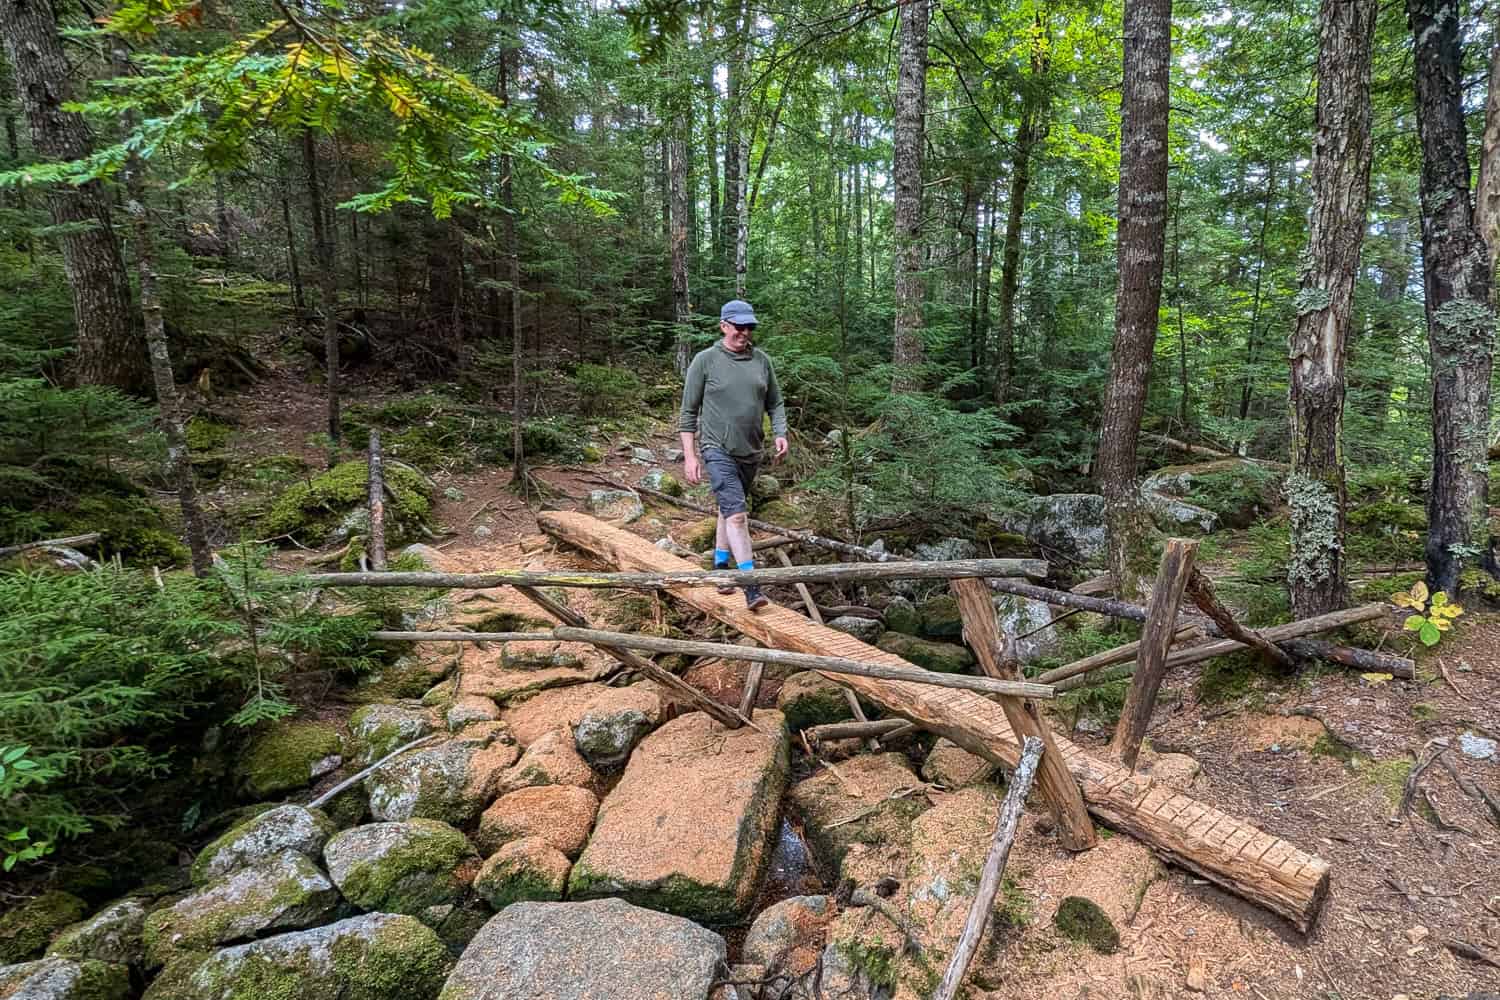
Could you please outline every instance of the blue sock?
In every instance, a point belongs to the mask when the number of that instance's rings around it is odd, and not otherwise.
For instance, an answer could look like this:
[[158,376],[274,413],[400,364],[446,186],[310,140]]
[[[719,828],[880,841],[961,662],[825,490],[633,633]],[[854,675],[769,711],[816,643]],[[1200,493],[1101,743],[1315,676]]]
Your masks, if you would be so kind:
[[753,560],[746,560],[748,561],[741,562],[737,564],[739,571],[752,571],[755,567]]
[[714,553],[714,564],[715,568],[727,569],[730,564],[731,553],[727,550],[715,548]]

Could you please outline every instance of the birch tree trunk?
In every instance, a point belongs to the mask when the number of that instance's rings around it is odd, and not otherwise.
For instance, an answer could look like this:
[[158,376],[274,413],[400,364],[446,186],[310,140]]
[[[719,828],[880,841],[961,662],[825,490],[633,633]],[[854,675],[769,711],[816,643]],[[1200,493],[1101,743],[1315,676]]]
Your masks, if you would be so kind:
[[900,48],[894,134],[894,288],[895,308],[893,350],[893,392],[908,392],[920,388],[920,367],[924,359],[923,330],[922,231],[922,167],[925,137],[927,38],[930,13],[929,0],[913,0],[900,6]]
[[1155,568],[1150,553],[1150,523],[1143,508],[1136,479],[1137,443],[1148,389],[1162,287],[1165,235],[1168,155],[1169,75],[1171,44],[1171,0],[1126,0],[1124,15],[1124,71],[1122,97],[1121,176],[1118,200],[1118,275],[1115,330],[1110,375],[1104,398],[1096,477],[1105,500],[1110,568],[1125,599],[1137,596]]
[[[76,377],[80,383],[112,386],[131,392],[143,391],[148,385],[145,342],[133,312],[125,264],[113,228],[109,196],[98,181],[78,185],[59,184],[47,188],[46,197],[53,225],[60,227],[59,241],[72,301],[77,336]],[[92,134],[82,115],[63,110],[63,104],[76,98],[71,82],[73,71],[64,53],[52,6],[44,0],[0,0],[0,37],[14,73],[15,86],[26,117],[34,149],[43,159],[59,161],[79,160],[92,154]]]
[[1306,263],[1296,303],[1298,312],[1289,347],[1290,371],[1291,469],[1285,488],[1291,511],[1291,554],[1287,575],[1294,618],[1310,617],[1342,608],[1349,600],[1343,554],[1347,497],[1342,450],[1345,351],[1354,288],[1365,231],[1372,149],[1370,126],[1370,65],[1377,0],[1321,0],[1317,114],[1312,173],[1314,197]]
[[1406,8],[1415,43],[1415,73],[1418,129],[1422,147],[1420,186],[1426,318],[1432,363],[1433,405],[1433,474],[1428,498],[1427,581],[1431,589],[1456,592],[1462,570],[1475,564],[1495,572],[1488,520],[1487,432],[1490,418],[1490,387],[1495,318],[1491,303],[1492,278],[1489,251],[1475,223],[1466,150],[1467,140],[1462,101],[1462,54],[1457,0],[1407,0]]

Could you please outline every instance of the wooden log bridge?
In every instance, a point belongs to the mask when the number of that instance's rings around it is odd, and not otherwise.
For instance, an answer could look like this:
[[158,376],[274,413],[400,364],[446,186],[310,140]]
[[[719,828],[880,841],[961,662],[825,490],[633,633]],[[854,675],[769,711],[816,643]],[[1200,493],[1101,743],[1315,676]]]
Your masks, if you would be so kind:
[[[1054,736],[1057,751],[1080,786],[1089,811],[1107,825],[1132,835],[1169,860],[1285,918],[1305,933],[1316,921],[1330,884],[1328,863],[1241,820],[1108,761],[1091,756],[1062,736]],[[1013,769],[1019,761],[1020,745],[1000,706],[977,693],[903,682],[829,675],[866,698],[992,762]],[[669,594],[770,647],[910,669],[911,664],[842,632],[819,625],[786,608],[773,605],[753,613],[746,608],[741,594],[719,595],[712,586],[671,586]],[[543,531],[611,565],[642,572],[669,573],[684,571],[692,565],[658,548],[646,540],[584,514],[545,511],[537,517]]]

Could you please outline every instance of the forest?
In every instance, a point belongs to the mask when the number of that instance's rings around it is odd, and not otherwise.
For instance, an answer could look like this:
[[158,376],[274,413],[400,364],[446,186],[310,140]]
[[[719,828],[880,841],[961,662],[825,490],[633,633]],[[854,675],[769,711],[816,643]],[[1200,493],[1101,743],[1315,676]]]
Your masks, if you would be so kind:
[[[0,0],[0,998],[204,1000],[254,993],[360,998],[654,997],[1475,997],[1500,990],[1500,521],[1488,495],[1500,434],[1492,409],[1500,223],[1500,8],[1462,0],[534,0],[122,0]],[[690,361],[721,342],[731,299],[753,305],[753,346],[775,367],[789,446],[745,479],[755,558],[736,569],[679,419]],[[775,603],[757,616],[733,588],[750,585]]]

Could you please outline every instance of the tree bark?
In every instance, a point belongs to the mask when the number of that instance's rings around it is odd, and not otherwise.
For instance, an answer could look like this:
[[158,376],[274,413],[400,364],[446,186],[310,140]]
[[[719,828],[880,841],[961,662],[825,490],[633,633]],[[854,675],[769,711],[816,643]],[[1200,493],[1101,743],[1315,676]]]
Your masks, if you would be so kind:
[[1342,450],[1345,349],[1366,221],[1372,150],[1370,126],[1370,67],[1377,0],[1321,0],[1317,119],[1313,158],[1314,199],[1306,261],[1296,304],[1298,312],[1290,343],[1290,406],[1292,461],[1286,491],[1291,510],[1291,552],[1288,581],[1294,618],[1311,617],[1346,605],[1349,595],[1343,555],[1347,496]]
[[1455,593],[1462,570],[1474,564],[1496,572],[1488,522],[1487,433],[1490,415],[1490,386],[1495,318],[1491,303],[1490,252],[1475,224],[1466,147],[1467,140],[1462,101],[1462,59],[1458,0],[1407,0],[1407,11],[1415,42],[1415,71],[1418,127],[1423,152],[1420,180],[1425,300],[1432,365],[1433,405],[1433,474],[1428,500],[1427,581],[1431,589]]
[[691,357],[691,308],[689,298],[688,252],[688,209],[686,163],[686,151],[688,146],[683,133],[684,123],[679,116],[674,122],[674,134],[669,143],[671,196],[670,259],[674,321],[677,325],[676,362],[679,375],[685,374]]
[[384,482],[382,450],[378,430],[372,429],[369,434],[368,457],[367,503],[369,514],[369,525],[367,551],[370,570],[377,572],[385,571],[387,567],[384,520]]
[[340,366],[337,275],[335,245],[325,221],[322,188],[319,178],[316,142],[310,129],[305,129],[302,137],[305,168],[316,256],[318,260],[320,294],[323,317],[325,364],[328,404],[329,466],[336,464],[341,431],[340,410]]
[[1251,313],[1246,344],[1246,370],[1242,381],[1239,418],[1242,422],[1248,418],[1255,382],[1253,368],[1258,356],[1258,330],[1262,299],[1262,290],[1266,261],[1266,240],[1276,183],[1276,161],[1272,158],[1267,165],[1266,195],[1263,205],[1257,245],[1257,267],[1253,288]]
[[[77,344],[75,369],[78,382],[116,387],[129,392],[142,392],[149,386],[146,343],[132,306],[125,263],[113,228],[109,197],[101,183],[92,181],[80,185],[56,184],[47,190],[46,197],[53,225],[62,228],[58,237],[73,305]],[[36,153],[45,160],[74,161],[91,155],[93,142],[90,129],[81,115],[63,110],[64,103],[74,99],[71,68],[64,53],[52,6],[43,0],[0,0],[0,39],[4,44]]]
[[300,321],[306,309],[305,293],[302,281],[294,227],[290,207],[290,195],[284,161],[279,176],[280,198],[287,253],[287,257],[294,309]]
[[1143,508],[1136,479],[1137,444],[1147,395],[1161,299],[1165,234],[1168,158],[1169,75],[1172,0],[1127,0],[1125,8],[1118,244],[1119,268],[1116,303],[1116,324],[1110,374],[1104,398],[1096,476],[1105,499],[1110,567],[1124,597],[1140,593],[1149,562],[1150,523]]
[[920,367],[924,361],[923,328],[923,252],[921,236],[926,94],[927,40],[930,12],[930,0],[911,0],[899,8],[900,38],[899,71],[895,113],[893,170],[895,185],[893,216],[895,248],[894,259],[894,286],[895,308],[893,348],[893,392],[909,392],[921,388]]
[[722,219],[720,225],[722,273],[729,275],[735,274],[735,245],[730,242],[730,235],[737,233],[739,220],[738,195],[749,163],[742,161],[741,133],[745,126],[743,110],[744,66],[748,14],[743,0],[735,0],[726,29],[727,54],[727,104],[725,117]]
[[746,296],[748,264],[749,207],[747,196],[748,177],[746,168],[750,157],[750,140],[742,132],[740,140],[739,157],[741,168],[736,191],[736,235],[734,265],[736,297],[742,299]]

